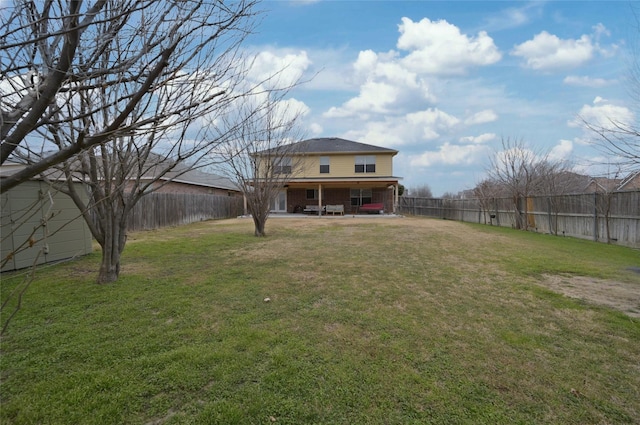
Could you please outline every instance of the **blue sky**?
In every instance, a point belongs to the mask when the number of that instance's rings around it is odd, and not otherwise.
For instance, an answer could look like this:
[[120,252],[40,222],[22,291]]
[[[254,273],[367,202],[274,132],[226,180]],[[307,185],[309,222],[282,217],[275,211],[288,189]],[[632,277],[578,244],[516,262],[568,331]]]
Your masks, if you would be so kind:
[[251,40],[251,48],[260,53],[256,68],[263,72],[286,65],[290,77],[313,78],[290,93],[290,99],[304,111],[302,125],[307,137],[339,137],[400,150],[394,162],[394,174],[403,177],[403,185],[413,188],[427,183],[436,195],[472,188],[484,178],[490,156],[501,150],[502,139],[521,140],[533,150],[572,161],[577,171],[600,175],[612,167],[593,165],[612,162],[588,143],[592,136],[576,123],[579,116],[596,123],[606,123],[608,118],[637,123],[638,107],[626,89],[630,54],[640,35],[634,12],[640,15],[639,5],[626,1],[497,2],[429,1],[319,1],[265,1],[261,7],[267,11]]

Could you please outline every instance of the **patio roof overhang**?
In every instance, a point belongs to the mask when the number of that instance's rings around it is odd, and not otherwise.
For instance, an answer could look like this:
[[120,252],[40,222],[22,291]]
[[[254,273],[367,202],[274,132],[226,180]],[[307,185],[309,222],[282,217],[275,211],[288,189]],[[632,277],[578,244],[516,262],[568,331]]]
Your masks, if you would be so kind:
[[386,177],[373,177],[365,178],[357,177],[321,178],[295,178],[286,183],[291,188],[306,188],[321,185],[325,188],[346,188],[361,187],[366,188],[396,186],[401,178],[392,176],[388,176]]

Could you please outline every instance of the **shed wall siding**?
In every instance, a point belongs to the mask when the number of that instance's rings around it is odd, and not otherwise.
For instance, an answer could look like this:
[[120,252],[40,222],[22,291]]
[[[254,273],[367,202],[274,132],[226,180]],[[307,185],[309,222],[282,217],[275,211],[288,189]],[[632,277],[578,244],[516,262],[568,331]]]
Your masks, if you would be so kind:
[[[2,195],[1,226],[2,239],[1,248],[2,259],[12,256],[11,260],[3,267],[2,271],[12,270],[64,259],[92,252],[92,240],[90,232],[73,201],[65,195],[51,188],[47,183],[39,181],[28,181]],[[39,199],[40,192],[44,195]],[[25,249],[19,249],[21,245]]]

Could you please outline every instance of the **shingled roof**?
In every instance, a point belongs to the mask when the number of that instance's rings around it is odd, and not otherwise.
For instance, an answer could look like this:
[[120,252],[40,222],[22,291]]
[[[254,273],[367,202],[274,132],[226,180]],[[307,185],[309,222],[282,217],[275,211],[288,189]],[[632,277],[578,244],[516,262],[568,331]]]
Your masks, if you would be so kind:
[[319,154],[346,153],[371,153],[369,154],[381,153],[398,154],[397,150],[362,143],[339,138],[331,137],[329,138],[316,138],[304,140],[294,144],[258,152],[258,155],[268,154],[274,151],[283,150],[292,153]]
[[[144,180],[156,179],[192,185],[209,187],[232,191],[241,191],[236,183],[226,177],[192,168],[184,163],[174,164],[172,160],[151,152],[148,159],[145,164],[146,169],[144,174],[139,177]],[[18,158],[12,158],[0,167],[0,178],[7,177],[19,171],[25,167],[26,163]],[[54,167],[46,170],[41,174],[34,177],[35,180],[44,177],[52,181],[65,179],[62,171]],[[165,170],[173,165],[171,170],[167,171]]]
[[297,144],[297,148],[301,151],[307,153],[392,153],[394,154],[399,152],[392,149],[366,144],[339,138],[331,138],[315,138],[302,141]]

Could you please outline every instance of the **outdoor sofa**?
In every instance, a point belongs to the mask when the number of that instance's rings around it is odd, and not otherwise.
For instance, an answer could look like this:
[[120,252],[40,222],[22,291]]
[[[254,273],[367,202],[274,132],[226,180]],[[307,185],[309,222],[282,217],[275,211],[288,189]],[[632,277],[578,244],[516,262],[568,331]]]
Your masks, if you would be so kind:
[[358,210],[359,212],[363,212],[381,214],[384,212],[384,204],[382,203],[371,203],[367,204],[364,204],[360,206]]

